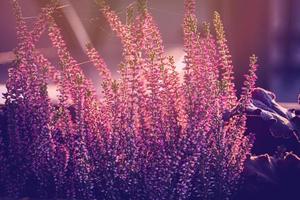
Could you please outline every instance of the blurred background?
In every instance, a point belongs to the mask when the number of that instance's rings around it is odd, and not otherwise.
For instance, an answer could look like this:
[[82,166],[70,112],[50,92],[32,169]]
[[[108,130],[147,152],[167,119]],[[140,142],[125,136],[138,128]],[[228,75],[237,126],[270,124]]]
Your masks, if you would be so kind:
[[[297,102],[297,96],[300,92],[300,0],[233,0],[229,1],[211,0],[198,0],[197,11],[199,22],[206,21],[211,22],[213,11],[219,11],[223,19],[231,53],[232,53],[235,70],[236,83],[239,89],[243,80],[243,74],[247,73],[248,68],[249,56],[254,53],[259,57],[258,86],[262,87],[275,92],[278,101],[288,103]],[[56,18],[63,31],[64,36],[73,55],[81,65],[85,72],[96,84],[100,85],[98,76],[93,67],[88,61],[82,50],[84,43],[91,41],[97,48],[116,77],[119,63],[121,58],[121,47],[120,42],[111,31],[93,0],[60,0],[62,6],[61,13],[57,14]],[[183,65],[182,36],[183,0],[149,0],[149,8],[160,28],[167,53],[175,57],[179,71]],[[16,46],[15,22],[9,0],[0,0],[0,93],[4,92],[9,64],[14,58],[12,51]],[[23,11],[23,16],[29,24],[33,23],[41,8],[46,4],[48,0],[20,0]],[[133,0],[109,0],[109,4],[125,22],[126,8]],[[46,33],[37,45],[54,64],[57,58],[55,51],[51,48]],[[50,87],[50,92],[54,93],[55,89]]]

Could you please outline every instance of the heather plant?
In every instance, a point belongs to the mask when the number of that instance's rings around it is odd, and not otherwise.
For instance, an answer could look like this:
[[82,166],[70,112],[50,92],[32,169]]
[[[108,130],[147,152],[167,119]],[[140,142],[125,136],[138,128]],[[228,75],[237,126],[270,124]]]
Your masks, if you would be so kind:
[[[57,1],[52,1],[41,13],[31,32],[22,17],[21,9],[17,0],[11,0],[15,12],[17,27],[18,46],[15,51],[17,58],[10,69],[5,98],[5,116],[7,120],[7,127],[0,137],[1,183],[4,187],[4,195],[16,197],[29,196],[44,198],[88,199],[230,199],[240,183],[245,161],[250,152],[253,138],[244,135],[246,120],[245,109],[251,102],[251,95],[255,85],[257,62],[255,55],[250,58],[250,69],[245,81],[241,97],[237,97],[233,80],[233,66],[220,16],[216,11],[213,22],[216,37],[211,31],[207,22],[202,30],[198,25],[195,8],[195,0],[185,0],[185,12],[183,24],[185,58],[185,66],[182,80],[176,69],[174,58],[166,55],[159,30],[147,7],[146,0],[140,0],[128,7],[126,23],[123,23],[105,1],[97,1],[100,10],[122,43],[122,59],[119,70],[120,78],[114,79],[102,57],[91,44],[87,44],[85,53],[98,71],[101,78],[102,98],[98,98],[94,86],[82,71],[79,64],[72,56],[62,35],[60,28],[53,17],[59,8]],[[52,47],[57,51],[59,62],[56,67],[36,49],[36,43],[44,31],[48,31]],[[58,86],[58,104],[52,104],[48,95],[47,86],[51,80]]]

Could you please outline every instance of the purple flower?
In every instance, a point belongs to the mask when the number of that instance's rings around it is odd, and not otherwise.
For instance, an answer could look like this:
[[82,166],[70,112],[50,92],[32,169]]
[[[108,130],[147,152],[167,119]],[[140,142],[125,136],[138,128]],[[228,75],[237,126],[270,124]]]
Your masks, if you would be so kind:
[[[5,194],[18,197],[30,193],[37,197],[79,199],[226,199],[231,197],[238,185],[244,168],[244,163],[252,147],[252,138],[244,135],[246,120],[244,110],[250,103],[256,80],[256,56],[250,57],[250,69],[245,81],[241,99],[237,98],[233,81],[233,68],[222,22],[219,14],[215,13],[213,22],[217,37],[211,34],[209,24],[205,23],[205,34],[200,34],[195,8],[195,0],[186,0],[183,25],[185,58],[184,79],[180,80],[173,57],[166,56],[160,32],[153,18],[149,12],[145,0],[137,0],[137,13],[132,5],[128,10],[127,23],[123,24],[117,15],[103,0],[99,2],[100,10],[109,23],[112,29],[120,39],[123,47],[123,59],[120,65],[120,79],[114,79],[101,56],[91,44],[87,44],[86,54],[98,71],[102,79],[103,98],[99,99],[91,82],[83,73],[78,62],[73,58],[62,35],[61,30],[52,16],[58,6],[55,1],[42,10],[32,31],[28,31],[28,27],[22,18],[21,9],[17,0],[12,0],[17,22],[18,46],[16,50],[17,59],[8,74],[5,115],[7,119],[7,132],[0,135],[0,162],[0,175],[6,179],[0,180],[5,186]],[[46,28],[52,45],[56,49],[59,60],[58,66],[52,65],[34,46]],[[53,81],[58,87],[58,105],[51,105],[47,90],[49,81]],[[33,184],[37,185],[28,189],[27,184]],[[236,115],[227,115],[235,111]]]

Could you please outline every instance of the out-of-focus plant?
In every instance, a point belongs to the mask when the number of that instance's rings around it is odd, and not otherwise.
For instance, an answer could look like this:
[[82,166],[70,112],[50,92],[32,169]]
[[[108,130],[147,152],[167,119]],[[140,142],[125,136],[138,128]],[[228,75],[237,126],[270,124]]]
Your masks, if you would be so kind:
[[[9,72],[7,84],[5,115],[7,122],[7,131],[1,133],[0,141],[1,179],[6,195],[19,197],[24,195],[73,199],[227,199],[231,197],[241,179],[244,163],[251,149],[252,141],[249,136],[244,136],[246,117],[244,111],[249,104],[255,83],[256,57],[250,57],[250,72],[247,76],[241,97],[237,98],[233,81],[233,67],[225,36],[224,28],[218,13],[214,14],[213,24],[215,28],[216,37],[212,34],[208,23],[204,23],[204,29],[199,29],[195,11],[195,0],[186,0],[183,28],[184,36],[185,64],[183,81],[176,70],[173,57],[166,56],[159,30],[147,8],[146,0],[139,0],[128,8],[126,25],[122,22],[105,1],[97,1],[101,11],[113,30],[120,39],[123,47],[123,59],[119,71],[121,78],[117,80],[113,79],[104,61],[91,43],[86,45],[86,54],[97,69],[102,79],[103,99],[98,99],[91,81],[85,77],[78,63],[71,55],[53,16],[58,4],[54,1],[42,11],[32,31],[26,26],[17,0],[12,0],[17,23],[18,46],[15,51],[17,58]],[[42,33],[46,28],[53,47],[56,49],[60,62],[55,68],[34,46]],[[57,105],[51,105],[46,86],[50,80],[57,84],[59,93]]]

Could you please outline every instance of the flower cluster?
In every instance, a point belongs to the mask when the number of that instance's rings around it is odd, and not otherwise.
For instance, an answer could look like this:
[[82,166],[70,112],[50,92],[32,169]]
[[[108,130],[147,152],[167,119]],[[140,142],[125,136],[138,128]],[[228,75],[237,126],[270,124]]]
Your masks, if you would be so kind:
[[[91,82],[83,73],[79,65],[69,52],[60,30],[53,17],[58,4],[55,0],[42,10],[34,29],[30,32],[23,19],[18,0],[11,0],[17,21],[18,46],[15,51],[17,58],[9,72],[4,113],[7,123],[0,136],[0,185],[5,186],[0,191],[6,195],[15,197],[28,196],[43,198],[89,199],[226,199],[231,197],[241,179],[245,161],[250,152],[252,141],[250,137],[244,135],[246,120],[244,110],[251,102],[251,95],[255,84],[256,56],[250,58],[250,71],[246,78],[241,98],[237,98],[233,81],[233,67],[225,37],[224,29],[219,14],[215,13],[213,23],[215,28],[216,38],[210,31],[209,23],[205,23],[203,31],[199,28],[195,10],[195,0],[185,0],[185,13],[183,25],[185,58],[183,81],[176,70],[174,58],[166,55],[159,30],[147,8],[145,0],[139,0],[128,9],[127,23],[123,23],[105,1],[98,1],[100,10],[109,23],[112,29],[120,39],[123,47],[123,59],[120,65],[120,79],[115,81],[101,56],[91,44],[86,45],[86,54],[98,71],[102,79],[103,98],[99,99]],[[59,60],[58,66],[53,65],[34,47],[42,33],[47,30],[52,46],[56,49]],[[46,89],[50,80],[58,86],[58,104],[52,105]]]

